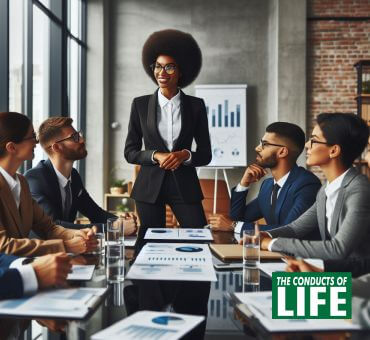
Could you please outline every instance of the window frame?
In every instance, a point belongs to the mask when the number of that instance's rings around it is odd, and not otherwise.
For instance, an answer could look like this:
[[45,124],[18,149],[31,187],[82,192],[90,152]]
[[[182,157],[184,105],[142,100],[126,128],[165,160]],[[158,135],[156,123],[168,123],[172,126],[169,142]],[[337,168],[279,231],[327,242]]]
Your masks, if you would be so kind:
[[[78,56],[79,71],[78,78],[78,122],[76,127],[80,130],[85,130],[86,124],[86,56],[87,52],[86,37],[87,0],[75,0],[80,2],[80,37],[73,35],[68,27],[68,13],[70,1],[62,0],[58,2],[51,0],[48,8],[38,0],[25,0],[23,18],[24,22],[23,43],[23,69],[22,112],[32,120],[33,116],[33,27],[33,9],[35,5],[50,21],[50,52],[49,56],[51,66],[49,76],[49,99],[52,95],[53,100],[49,100],[49,116],[69,116],[68,67],[68,39],[72,39],[78,44],[80,52]],[[0,111],[9,111],[9,6],[9,0],[0,0]],[[82,159],[77,166],[83,179],[85,175],[85,163]],[[22,168],[22,172],[32,167],[32,161],[27,161]]]

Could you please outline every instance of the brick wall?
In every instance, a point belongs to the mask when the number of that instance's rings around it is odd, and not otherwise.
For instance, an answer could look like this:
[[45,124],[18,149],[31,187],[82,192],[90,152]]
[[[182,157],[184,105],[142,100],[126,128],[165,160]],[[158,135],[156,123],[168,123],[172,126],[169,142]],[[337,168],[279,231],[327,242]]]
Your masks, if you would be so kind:
[[[370,58],[370,21],[318,20],[307,20],[307,120],[308,134],[310,134],[315,123],[315,117],[322,112],[358,112],[355,100],[357,88],[357,73],[353,66],[357,61]],[[370,0],[307,0],[307,7],[308,18],[317,17],[360,17],[370,16]],[[316,168],[310,169],[323,179],[322,173]]]

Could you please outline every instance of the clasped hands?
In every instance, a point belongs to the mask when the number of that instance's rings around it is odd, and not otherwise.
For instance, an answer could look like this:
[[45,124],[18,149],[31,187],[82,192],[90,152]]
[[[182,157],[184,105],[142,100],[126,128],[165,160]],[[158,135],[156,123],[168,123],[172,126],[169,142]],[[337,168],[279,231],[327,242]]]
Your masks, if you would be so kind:
[[75,231],[73,238],[63,241],[67,252],[72,252],[70,253],[78,254],[87,253],[95,250],[98,246],[98,242],[95,236],[96,230],[96,226],[91,228],[86,228]]
[[185,150],[180,150],[182,151],[176,151],[167,153],[159,152],[155,152],[153,156],[154,160],[158,162],[159,163],[159,167],[164,169],[167,170],[176,170],[183,162],[187,160],[190,156],[189,152]]

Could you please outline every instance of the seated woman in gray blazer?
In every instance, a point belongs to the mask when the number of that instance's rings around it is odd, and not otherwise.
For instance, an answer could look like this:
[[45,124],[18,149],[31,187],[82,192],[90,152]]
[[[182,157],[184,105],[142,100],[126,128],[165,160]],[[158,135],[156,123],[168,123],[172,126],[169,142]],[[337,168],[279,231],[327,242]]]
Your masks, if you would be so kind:
[[[328,182],[319,190],[315,204],[296,220],[289,224],[266,233],[261,233],[261,248],[284,253],[293,256],[308,258],[319,258],[325,260],[339,260],[349,257],[359,257],[369,255],[370,227],[370,184],[366,176],[359,173],[352,165],[355,159],[361,155],[367,143],[369,136],[369,129],[365,121],[353,114],[337,113],[319,115],[310,139],[306,144],[308,158],[307,159],[307,166],[319,166],[323,172]],[[318,241],[305,240],[306,236],[314,230],[319,230],[322,239]]]

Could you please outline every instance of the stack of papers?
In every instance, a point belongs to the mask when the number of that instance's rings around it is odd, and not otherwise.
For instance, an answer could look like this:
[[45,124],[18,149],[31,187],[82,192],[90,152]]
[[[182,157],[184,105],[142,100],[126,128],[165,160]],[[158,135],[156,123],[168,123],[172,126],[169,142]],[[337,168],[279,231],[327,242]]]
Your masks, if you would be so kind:
[[[362,328],[360,326],[352,323],[347,320],[342,319],[272,319],[272,294],[271,290],[266,292],[238,293],[234,294],[239,301],[246,306],[249,311],[255,316],[264,327],[264,328],[270,332],[285,332],[308,331],[312,332],[317,331],[333,331],[358,330]],[[243,313],[243,308],[238,307]]]
[[142,249],[137,257],[135,262],[131,267],[127,275],[127,279],[155,280],[198,281],[217,281],[216,275],[213,266],[212,257],[208,245],[204,244],[172,243],[147,243]]
[[72,265],[72,271],[68,274],[67,279],[68,280],[91,280],[92,277],[94,272],[95,265]]
[[91,337],[92,340],[123,340],[121,339],[130,340],[151,340],[155,339],[166,340],[172,340],[179,339],[204,320],[204,317],[171,313],[140,311],[106,329],[96,334]]
[[213,237],[209,229],[203,229],[197,228],[193,229],[187,228],[149,228],[145,235],[145,239],[156,240],[167,240],[190,241],[212,241]]
[[[278,261],[280,262],[270,262],[260,263],[259,268],[261,270],[271,277],[273,272],[285,272],[285,270],[287,266],[286,262],[282,262]],[[306,262],[322,269],[324,268],[323,261],[319,259],[304,259]]]
[[86,316],[90,307],[95,303],[97,298],[101,296],[106,292],[107,288],[75,288],[71,289],[60,289],[42,292],[30,297],[20,299],[0,300],[0,315],[21,316],[30,316],[52,318],[50,317],[71,318],[75,318],[80,319]]

